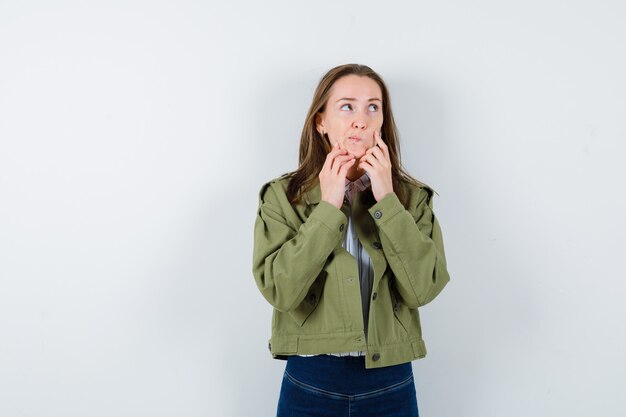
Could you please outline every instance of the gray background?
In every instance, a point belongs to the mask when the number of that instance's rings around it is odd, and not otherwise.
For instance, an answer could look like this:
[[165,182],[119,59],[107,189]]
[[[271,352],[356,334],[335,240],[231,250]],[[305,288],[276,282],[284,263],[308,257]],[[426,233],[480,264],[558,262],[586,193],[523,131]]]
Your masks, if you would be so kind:
[[421,415],[431,417],[622,416],[625,363],[625,228],[626,4],[622,1],[474,1],[414,2],[374,1],[260,2],[154,1],[76,2],[0,1],[0,414],[4,416],[273,416],[285,362],[270,359],[267,349],[272,309],[258,292],[251,273],[252,231],[260,184],[296,167],[299,135],[317,81],[331,66],[351,62],[369,64],[387,81],[401,134],[403,159],[410,172],[439,191],[434,207],[443,229],[451,281],[440,297],[420,311],[429,356],[413,363]]

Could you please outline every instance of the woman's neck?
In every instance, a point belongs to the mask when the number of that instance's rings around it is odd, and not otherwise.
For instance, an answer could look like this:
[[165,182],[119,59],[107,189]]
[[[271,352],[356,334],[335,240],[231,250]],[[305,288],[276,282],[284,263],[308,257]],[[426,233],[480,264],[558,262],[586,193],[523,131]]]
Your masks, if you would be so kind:
[[346,175],[346,179],[347,178],[351,181],[353,181],[361,177],[366,171],[363,169],[359,169],[356,164],[359,162],[357,161],[348,171]]

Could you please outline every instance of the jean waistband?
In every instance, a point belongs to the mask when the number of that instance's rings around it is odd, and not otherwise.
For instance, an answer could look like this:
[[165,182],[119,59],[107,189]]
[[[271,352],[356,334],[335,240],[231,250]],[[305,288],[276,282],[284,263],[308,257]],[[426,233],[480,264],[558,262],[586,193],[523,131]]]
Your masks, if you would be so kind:
[[327,355],[321,355],[309,357],[304,357],[295,355],[288,357],[286,368],[287,373],[299,381],[325,390],[352,395],[381,389],[403,381],[413,374],[411,362],[380,368],[365,369],[365,356],[346,356],[342,357]]

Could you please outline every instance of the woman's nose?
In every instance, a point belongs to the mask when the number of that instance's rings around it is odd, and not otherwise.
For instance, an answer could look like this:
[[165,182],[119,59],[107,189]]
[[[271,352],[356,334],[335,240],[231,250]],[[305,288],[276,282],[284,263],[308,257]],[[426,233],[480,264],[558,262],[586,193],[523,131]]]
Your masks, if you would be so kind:
[[353,127],[357,129],[364,129],[366,126],[365,121],[364,123],[363,119],[356,119],[353,123]]

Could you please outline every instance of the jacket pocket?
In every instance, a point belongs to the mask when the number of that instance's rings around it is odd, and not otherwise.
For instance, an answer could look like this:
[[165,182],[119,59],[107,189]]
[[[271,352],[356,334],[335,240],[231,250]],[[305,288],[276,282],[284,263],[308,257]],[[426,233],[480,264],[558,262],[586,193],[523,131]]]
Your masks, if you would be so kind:
[[311,286],[304,299],[295,309],[289,311],[288,313],[295,322],[301,327],[319,304],[322,294],[327,275],[327,271],[322,270],[314,282]]
[[396,293],[395,289],[393,286],[392,280],[390,280],[389,287],[390,295],[392,306],[394,316],[408,336],[409,333],[410,317],[406,317],[406,313],[408,313],[407,307],[400,301],[399,302],[399,297]]

